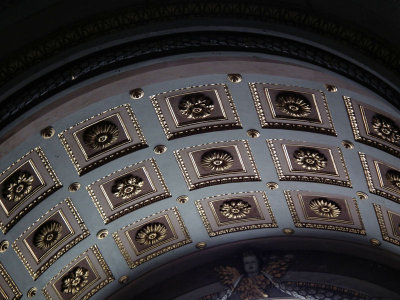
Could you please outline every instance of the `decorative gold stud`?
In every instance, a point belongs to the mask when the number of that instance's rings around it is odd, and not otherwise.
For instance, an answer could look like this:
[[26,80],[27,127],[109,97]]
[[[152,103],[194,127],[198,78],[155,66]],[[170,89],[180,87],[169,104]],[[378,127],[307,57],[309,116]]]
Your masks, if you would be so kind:
[[165,145],[158,145],[153,148],[155,149],[153,149],[156,154],[162,154],[166,152],[167,148]]
[[336,86],[328,84],[325,84],[325,87],[327,91],[332,92],[337,92],[337,90],[338,90]]
[[343,140],[342,143],[343,146],[347,149],[354,149],[354,144],[351,142],[347,140]]
[[33,287],[29,289],[27,293],[27,297],[30,298],[34,297],[37,293],[37,288],[35,287]]
[[96,235],[99,240],[100,238],[100,240],[105,238],[106,236],[107,238],[108,233],[109,233],[107,229],[103,229],[99,231],[98,231]]
[[9,246],[9,241],[5,240],[4,240],[0,242],[0,253],[2,253],[6,252]]
[[361,191],[357,191],[356,194],[360,200],[364,200],[368,199],[368,195],[365,193]]
[[251,129],[247,130],[247,135],[252,138],[256,138],[260,137],[260,132],[254,129]]
[[285,228],[282,230],[285,235],[290,235],[294,234],[294,230],[291,228]]
[[201,250],[207,247],[207,246],[206,242],[202,241],[203,242],[199,242],[196,244],[196,248]]
[[137,88],[130,91],[130,97],[135,100],[142,98],[144,96],[144,92],[141,88]]
[[377,247],[381,245],[381,243],[378,239],[372,238],[371,237],[370,242],[372,245]]
[[127,275],[124,275],[122,276],[118,279],[118,282],[121,284],[126,284],[128,282],[129,278]]
[[182,195],[178,197],[177,197],[176,201],[179,203],[183,204],[187,202],[188,202],[189,198],[187,195]]
[[228,80],[234,83],[238,83],[242,81],[242,76],[239,74],[228,74],[227,76]]
[[269,182],[265,184],[267,185],[266,186],[271,190],[273,190],[278,189],[279,185],[277,183],[273,182]]
[[45,139],[49,139],[54,136],[55,132],[55,129],[53,127],[49,126],[45,128],[40,131],[41,136]]
[[71,192],[75,192],[79,190],[81,186],[80,183],[76,182],[73,183],[72,182],[68,188],[69,191]]

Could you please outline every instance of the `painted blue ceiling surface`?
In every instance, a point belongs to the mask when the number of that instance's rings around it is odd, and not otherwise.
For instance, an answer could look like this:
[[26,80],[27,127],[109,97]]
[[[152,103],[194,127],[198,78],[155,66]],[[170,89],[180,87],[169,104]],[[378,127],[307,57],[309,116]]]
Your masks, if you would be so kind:
[[[245,240],[277,238],[289,239],[304,238],[342,242],[373,249],[377,252],[376,261],[387,263],[386,253],[399,254],[399,246],[383,240],[381,231],[373,204],[380,205],[400,214],[399,204],[394,200],[370,192],[359,153],[364,153],[399,169],[399,160],[392,154],[355,140],[343,96],[347,97],[374,108],[390,116],[399,116],[399,111],[383,99],[359,84],[334,73],[307,63],[279,57],[259,54],[222,52],[206,52],[199,54],[185,54],[133,64],[89,78],[59,92],[16,119],[0,132],[3,136],[8,132],[13,133],[1,145],[0,171],[5,170],[14,162],[34,148],[40,146],[63,186],[31,209],[5,234],[1,233],[1,240],[7,240],[12,243],[34,222],[64,199],[70,198],[90,233],[88,237],[79,242],[60,257],[34,281],[31,277],[11,245],[6,252],[0,254],[0,260],[24,296],[32,286],[38,287],[37,299],[45,298],[41,290],[57,273],[88,248],[96,244],[115,279],[96,293],[93,298],[105,299],[123,287],[117,280],[123,275],[129,275],[129,284],[149,272],[185,256],[201,251],[195,247],[198,242],[206,242],[207,249]],[[149,147],[123,155],[80,176],[58,137],[59,133],[84,120],[123,104],[128,104],[132,109]],[[235,129],[205,132],[168,140],[161,126],[150,97],[157,94],[178,89],[212,84],[226,84],[232,98],[242,125],[242,129]],[[262,128],[248,83],[263,83],[285,85],[290,89],[307,88],[325,95],[329,110],[337,136],[282,128]],[[116,171],[153,157],[158,166],[171,196],[130,212],[107,224],[103,222],[86,188],[95,181]],[[261,180],[232,182],[207,186],[190,191],[174,154],[175,151],[191,146],[233,140],[246,140],[251,150]],[[266,139],[279,139],[300,141],[306,145],[319,144],[341,150],[352,187],[348,187],[310,181],[295,180],[291,181],[279,180]],[[130,269],[113,238],[112,234],[127,225],[173,207],[177,207],[192,242],[162,254]],[[264,190],[278,227],[239,231],[210,237],[204,225],[195,203],[199,199],[224,194]],[[330,230],[295,226],[283,190],[300,190],[339,195],[356,199],[366,235]],[[39,131],[47,126],[54,127],[56,135],[44,140]],[[145,95],[139,99],[131,99],[130,90],[141,87]],[[231,82],[226,75],[231,73],[239,73],[243,79],[239,82]],[[152,149],[158,145],[164,145],[168,148],[164,154],[156,154]],[[100,240],[95,236],[100,229],[108,229],[108,237]],[[68,188],[72,182],[79,182],[82,186],[77,192],[70,192]],[[248,137],[248,129],[258,130],[261,136],[255,138]],[[177,203],[176,198],[186,194],[189,198],[188,203]],[[267,181],[279,183],[279,188],[271,190],[266,186]],[[295,233],[289,237],[282,232],[283,228],[293,228]],[[348,149],[341,144],[344,139],[354,144],[354,149]],[[356,194],[359,190],[367,194],[368,199],[360,200]],[[336,93],[326,90],[326,84],[337,86]],[[380,246],[375,247],[370,244],[371,238],[381,241]]]

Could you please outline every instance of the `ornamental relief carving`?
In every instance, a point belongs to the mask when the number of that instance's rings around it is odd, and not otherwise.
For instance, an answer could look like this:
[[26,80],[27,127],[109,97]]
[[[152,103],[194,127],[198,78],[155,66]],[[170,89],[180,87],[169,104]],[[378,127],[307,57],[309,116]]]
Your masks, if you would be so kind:
[[58,178],[40,147],[36,147],[17,161],[0,174],[0,227],[4,234],[22,217],[39,203],[62,186]]
[[3,195],[8,201],[18,202],[27,197],[32,190],[32,185],[34,181],[34,177],[30,173],[26,171],[17,171],[13,176],[13,177],[9,179],[3,188]]
[[46,250],[50,248],[56,244],[60,239],[62,235],[63,229],[62,225],[59,222],[55,221],[48,221],[42,225],[35,231],[33,244],[38,248],[43,249],[41,250]]
[[229,152],[221,150],[214,150],[212,151],[208,151],[204,153],[201,157],[201,166],[206,169],[213,171],[217,171],[217,172],[229,170],[233,165],[234,161],[234,158]]
[[400,125],[398,117],[389,115],[389,114],[379,109],[352,99],[349,97],[343,96],[355,140],[382,150],[387,152],[395,156],[400,157]]
[[262,127],[265,128],[276,128],[308,131],[331,135],[336,135],[331,115],[326,101],[325,94],[321,91],[301,87],[267,83],[249,83],[250,88],[257,113]]
[[392,143],[397,143],[400,139],[400,132],[399,128],[395,123],[393,120],[382,115],[378,114],[377,114],[375,115],[374,115],[371,122],[372,126],[372,127],[377,135],[383,139],[388,141]]
[[364,153],[359,152],[359,156],[363,167],[364,173],[368,186],[370,192],[386,198],[396,202],[400,204],[400,170],[394,166],[386,162],[368,155]]
[[94,150],[102,150],[107,148],[111,146],[118,140],[119,132],[118,126],[111,122],[107,121],[103,121],[91,126],[84,131],[83,136],[83,140],[86,145],[90,148]]
[[89,271],[86,269],[82,267],[76,267],[76,268],[69,272],[68,275],[62,278],[62,291],[63,293],[75,295],[76,294],[83,288],[88,284]]
[[48,300],[57,299],[67,300],[76,299],[89,299],[102,288],[114,280],[114,277],[97,246],[98,245],[94,245],[74,259],[50,280],[43,288],[43,293]]
[[210,237],[212,237],[233,232],[247,230],[265,228],[272,228],[277,227],[277,225],[271,209],[265,192],[257,191],[252,192],[247,192],[228,194],[213,196],[198,200],[195,203],[204,225]]
[[278,94],[276,98],[277,108],[282,112],[290,116],[295,117],[307,117],[311,112],[311,106],[309,101],[305,97],[298,93],[290,92],[283,92]]
[[165,92],[154,95],[150,97],[161,125],[168,139],[172,139],[204,132],[223,130],[237,129],[242,128],[233,100],[227,86],[223,84],[209,84],[207,85],[194,86]]
[[300,149],[295,151],[293,155],[296,160],[296,163],[306,170],[318,171],[324,169],[327,165],[327,159],[324,154],[323,154],[317,150],[310,148],[302,148]]
[[90,234],[79,215],[71,200],[68,198],[57,205],[47,212],[27,229],[16,239],[12,245],[18,256],[33,279],[35,280],[42,274],[67,251]]
[[106,224],[132,211],[139,209],[144,206],[149,205],[157,201],[167,198],[171,196],[163,177],[154,159],[149,159],[124,168],[116,171],[90,184],[86,188],[103,220]]
[[319,199],[314,199],[310,201],[309,206],[312,211],[318,215],[322,217],[332,218],[336,218],[340,216],[341,210],[339,205],[335,202],[331,200],[324,198],[317,198]]
[[259,181],[260,179],[247,141],[243,140],[234,141],[220,142],[199,145],[174,151],[175,156],[183,174],[185,180],[190,190],[216,184],[241,181]]
[[212,99],[200,93],[185,96],[180,100],[178,108],[181,113],[190,119],[203,119],[210,116],[214,108],[214,103]]
[[336,231],[354,233],[364,235],[366,234],[356,199],[346,196],[324,193],[318,193],[310,191],[295,191],[285,190],[284,193],[293,221],[296,227],[303,228],[310,228],[332,230]]
[[136,234],[135,239],[140,245],[143,245],[152,246],[163,240],[167,237],[167,228],[164,224],[156,222],[148,224],[140,229]]
[[386,173],[386,178],[390,183],[393,188],[396,189],[399,194],[400,194],[400,172],[395,170],[388,170]]
[[241,219],[245,217],[250,213],[251,209],[251,205],[247,202],[240,199],[234,199],[232,200],[224,201],[220,206],[219,210],[223,216],[227,217],[229,219]]
[[303,141],[299,141],[271,139],[272,140],[266,140],[277,172],[280,180],[303,181],[316,182],[351,187],[351,183],[343,156],[340,148],[314,143],[308,143]]
[[160,212],[139,220],[122,228],[113,234],[114,239],[129,267],[134,268],[160,255],[192,242],[178,210],[174,207]]
[[93,169],[119,157],[138,150],[147,147],[146,141],[130,105],[125,104],[107,110],[74,125],[60,133],[59,137],[75,168],[80,176],[88,172]]
[[129,175],[115,181],[115,183],[112,187],[112,192],[117,198],[121,198],[123,200],[131,199],[135,196],[139,194],[142,190],[144,183],[143,179],[137,176]]

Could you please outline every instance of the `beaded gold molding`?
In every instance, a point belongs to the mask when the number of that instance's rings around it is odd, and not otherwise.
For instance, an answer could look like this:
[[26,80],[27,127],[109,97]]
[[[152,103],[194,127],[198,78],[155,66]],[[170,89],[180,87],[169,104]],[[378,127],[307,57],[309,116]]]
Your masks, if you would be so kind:
[[[17,286],[2,264],[0,262],[0,275],[1,277],[7,285],[10,290],[12,291],[13,295],[7,295],[6,291],[4,291],[4,286],[0,286],[0,296],[1,296],[5,299],[17,300],[21,298],[22,294]],[[12,299],[8,297],[13,296]]]
[[[396,238],[392,237],[395,235],[390,236],[389,232],[388,231],[387,225],[385,221],[385,218],[383,214],[382,208],[379,204],[373,203],[374,208],[381,232],[383,240],[400,246],[400,237]],[[394,224],[388,224],[391,225],[391,230],[393,234],[394,230],[392,226]],[[392,212],[389,210],[385,209],[386,213]],[[400,215],[399,212],[395,214]]]
[[[400,204],[400,196],[397,196],[393,193],[387,192],[381,188],[375,185],[374,178],[373,180],[373,175],[371,172],[371,168],[375,168],[374,173],[377,173],[376,168],[376,166],[371,166],[369,165],[367,156],[365,153],[359,152],[359,155],[364,172],[368,187],[370,192],[375,194],[386,198],[396,202]],[[375,160],[371,157],[374,161],[375,163]],[[377,174],[376,176],[381,176]]]
[[[357,216],[352,216],[352,219],[357,217],[359,221],[361,229],[357,228],[348,227],[344,225],[340,225],[339,226],[340,222],[336,222],[336,224],[326,224],[306,222],[301,221],[297,212],[291,192],[303,192],[305,191],[295,190],[296,191],[285,190],[284,193],[289,210],[293,220],[295,226],[299,228],[309,228],[329,230],[343,232],[353,233],[355,234],[366,235],[366,233],[362,220],[358,205],[356,199],[352,198]],[[330,197],[330,194],[318,193],[314,193],[326,197]],[[322,218],[320,218],[315,221],[322,221]],[[335,223],[334,220],[330,222]],[[338,194],[334,196],[339,196]]]
[[[199,133],[212,131],[234,129],[239,129],[243,127],[238,116],[236,108],[231,95],[226,85],[221,83],[217,83],[215,84],[199,85],[177,89],[165,92],[150,96],[150,99],[154,107],[159,120],[164,131],[166,135],[168,140],[180,137]],[[157,100],[157,96],[159,96],[174,92],[184,94],[188,91],[195,88],[204,88],[204,89],[216,87],[222,87],[228,100],[229,104],[229,108],[231,109],[232,119],[233,122],[219,124],[218,125],[219,121],[205,121],[198,124],[198,126],[180,130],[172,133],[167,121]],[[202,90],[196,90],[192,93],[201,93]],[[223,111],[223,106],[221,101],[221,107]],[[169,113],[172,114],[171,109],[169,109]],[[228,116],[225,120],[229,120]]]
[[[87,186],[86,188],[92,199],[95,205],[105,224],[106,224],[132,211],[155,202],[166,198],[171,197],[171,195],[167,187],[164,179],[153,157],[148,160],[145,160],[128,166],[118,170],[108,175],[101,178]],[[148,161],[150,163],[153,169],[162,188],[162,192],[155,189],[155,192],[151,192],[150,195],[155,193],[156,195],[146,199],[146,195],[140,196],[145,198],[141,200],[125,207],[122,211],[118,211],[111,215],[107,215],[104,211],[103,207],[103,203],[100,202],[93,189],[92,186],[98,182],[106,179],[120,172],[122,177],[124,171],[135,166],[143,164]]]
[[[379,138],[373,137],[367,133],[365,137],[360,130],[361,125],[358,122],[354,106],[351,98],[346,96],[343,96],[344,101],[352,129],[355,140],[363,143],[377,148],[387,152],[395,156],[400,157],[400,147],[396,147],[393,143],[385,142]],[[364,124],[363,132],[365,130],[365,126],[364,121],[358,120]],[[361,103],[356,102],[354,105],[358,105],[362,106]]]
[[[49,185],[53,184],[51,187],[45,190],[39,195],[29,202],[29,204],[24,207],[12,218],[6,223],[0,220],[0,228],[5,235],[10,228],[14,226],[21,217],[22,217],[30,210],[34,207],[41,201],[53,193],[57,190],[62,187],[61,181],[60,181],[55,172],[51,166],[43,151],[40,147],[36,147],[16,161],[0,174],[0,178],[2,176],[15,166],[17,165],[28,156],[35,152],[38,156],[43,165],[48,173],[50,177],[52,182],[44,182],[37,190],[42,189]],[[27,198],[17,207],[20,207],[31,198]],[[44,176],[39,173],[35,169],[36,174],[40,178]],[[18,210],[17,208],[13,208],[13,211]],[[39,166],[35,166],[36,169]],[[9,214],[12,215],[12,213]]]
[[284,171],[282,167],[282,164],[278,156],[277,150],[274,144],[274,141],[278,141],[297,142],[299,147],[300,146],[316,148],[323,146],[318,146],[301,141],[286,140],[280,139],[268,139],[267,144],[271,154],[278,176],[279,180],[288,181],[299,181],[314,182],[328,184],[337,185],[347,187],[352,187],[348,172],[341,149],[338,147],[323,147],[332,150],[337,150],[340,162],[332,161],[337,168],[336,163],[340,163],[342,168],[343,176],[343,180],[332,178],[336,176],[323,175],[327,177],[322,177],[305,174],[306,172],[300,175],[297,175],[292,173],[288,174],[284,174]]
[[[124,104],[107,110],[103,112],[86,119],[70,127],[65,130],[58,135],[75,168],[80,176],[99,166],[100,166],[112,160],[129,153],[138,150],[148,147],[145,137],[143,135],[137,120],[131,107],[129,104]],[[104,154],[109,151],[112,152],[108,155],[97,160],[95,157],[85,160],[88,161],[92,161],[91,163],[83,167],[81,165],[76,157],[73,152],[70,145],[65,137],[66,132],[73,130],[77,126],[86,123],[95,118],[114,111],[124,106],[132,124],[139,139],[139,143],[136,143],[128,147],[122,148],[115,152],[111,151],[118,147],[122,147],[124,145],[120,145],[113,148],[107,150],[103,153],[99,154],[100,155]],[[78,150],[84,155],[82,149]],[[124,124],[123,120],[120,121]],[[131,140],[129,143],[133,142]]]
[[[14,241],[12,245],[15,251],[29,273],[34,280],[35,280],[42,274],[58,259],[66,252],[89,235],[89,231],[77,211],[70,198],[66,198],[65,200],[59,203],[55,206],[49,210],[37,220],[30,226]],[[44,254],[48,257],[44,262],[36,271],[28,260],[26,256],[28,253],[34,259],[35,259],[32,253],[28,251],[21,249],[18,245],[20,239],[28,232],[34,227],[38,228],[48,219],[49,215],[53,212],[62,211],[62,208],[58,209],[61,204],[65,203],[76,221],[79,227],[82,232],[71,240],[71,241],[64,245],[59,249],[52,255],[50,253],[56,249],[61,245],[59,243]],[[39,261],[36,266],[38,266],[43,262]],[[41,225],[37,225],[40,221]],[[72,234],[72,236],[77,233],[76,232]],[[68,220],[69,225],[71,220]]]
[[[232,140],[228,141],[224,141],[202,144],[181,149],[173,151],[175,156],[189,190],[193,190],[199,188],[220,184],[234,182],[259,181],[261,180],[254,159],[247,141],[245,140]],[[248,172],[246,171],[238,173],[232,173],[231,175],[227,172],[223,175],[230,175],[229,177],[218,178],[219,174],[212,175],[209,180],[205,180],[198,182],[193,183],[193,179],[189,172],[188,167],[184,161],[181,152],[185,150],[197,148],[202,151],[202,147],[210,146],[216,148],[228,145],[222,143],[232,143],[228,146],[234,146],[238,143],[243,143],[246,153],[242,153],[238,151],[239,158],[242,160],[242,155],[246,154],[249,161],[251,170],[254,173],[250,175],[244,175]]]
[[[313,122],[302,119],[276,117],[277,121],[269,121],[264,111],[260,96],[258,91],[256,85],[260,84],[267,85],[272,85],[278,87],[287,87],[283,91],[306,93],[305,91],[299,91],[298,88],[304,89],[304,87],[270,83],[255,82],[253,83],[249,83],[249,87],[253,98],[254,103],[262,128],[279,128],[293,130],[297,130],[308,131],[337,136],[327,102],[325,94],[320,90],[305,88],[308,90],[312,91],[321,95],[325,118],[327,122],[325,127],[312,125]],[[313,93],[314,105],[319,115],[321,114],[319,110],[321,108],[318,104]],[[272,106],[271,100],[269,95],[265,95],[268,99],[268,107],[271,108]],[[324,123],[321,119],[320,125],[324,125]]]
[[[113,237],[116,243],[128,265],[132,269],[158,256],[190,243],[193,242],[192,241],[177,208],[173,207],[151,215],[147,217],[141,219],[135,222],[125,226],[118,231],[113,233]],[[154,251],[142,257],[135,260],[129,253],[120,236],[119,233],[125,233],[128,228],[132,227],[136,224],[145,220],[149,220],[150,221],[156,217],[160,217],[171,211],[172,212],[177,221],[179,225],[179,229],[183,235],[183,239],[177,242],[160,249],[158,248],[154,249]],[[178,229],[171,226],[175,231]]]
[[[274,228],[278,227],[265,192],[261,191],[252,191],[248,192],[243,192],[226,194],[222,194],[208,197],[194,201],[204,225],[210,237],[241,231],[256,229],[267,228]],[[213,230],[211,224],[207,215],[203,206],[208,204],[207,200],[216,198],[217,200],[230,199],[240,199],[241,196],[253,196],[254,200],[259,206],[264,204],[271,221],[271,222],[264,223],[250,224],[245,224],[254,222],[255,220],[246,218],[235,220],[234,223],[238,225],[236,226],[218,230]],[[262,203],[260,203],[258,198],[253,194],[258,194],[263,199]],[[267,221],[265,216],[263,216],[261,210],[262,221]]]
[[[63,298],[56,294],[58,292],[54,286],[57,281],[71,271],[77,264],[85,259],[91,260],[89,259],[90,253],[93,253],[97,262],[101,268],[101,271],[105,274],[96,280],[100,279],[105,278],[84,295],[83,296],[81,291],[79,294],[79,299],[84,300],[88,299],[105,286],[110,283],[115,279],[109,267],[100,252],[97,245],[93,245],[87,250],[81,254],[73,260],[66,266],[56,274],[42,290],[44,295],[45,295],[46,299],[50,300],[54,299],[50,293],[49,288],[50,286],[54,291],[52,294],[54,293],[62,300]],[[92,285],[87,285],[82,291],[89,289]],[[100,272],[96,268],[92,268],[94,272]],[[71,298],[75,299],[76,297]]]

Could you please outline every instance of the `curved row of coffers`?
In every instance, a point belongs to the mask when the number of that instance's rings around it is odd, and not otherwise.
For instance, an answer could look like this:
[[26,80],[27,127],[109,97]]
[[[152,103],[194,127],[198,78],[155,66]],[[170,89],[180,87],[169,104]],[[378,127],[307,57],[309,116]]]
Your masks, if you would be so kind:
[[[130,105],[121,105],[79,123],[62,132],[59,136],[80,176],[112,159],[148,146]],[[209,131],[242,128],[232,98],[226,86],[222,84],[210,84],[166,92],[150,97],[168,139]],[[250,88],[262,127],[296,129],[336,135],[325,97],[321,91],[273,84],[251,83]],[[66,199],[45,214],[14,241],[13,246],[32,277],[36,279],[61,255],[88,235],[88,231],[70,199]],[[141,207],[171,196],[154,159],[148,159],[115,172],[87,186],[88,191],[105,223],[109,223],[119,217]],[[190,190],[206,186],[228,182],[261,180],[246,140],[236,140],[195,146],[175,151],[175,156]],[[0,175],[1,203],[3,209],[0,216],[1,228],[5,234],[29,210],[62,185],[39,146],[21,158]],[[310,181],[352,187],[340,148],[313,143],[285,140],[266,140],[280,180]],[[160,254],[191,242],[189,235],[176,208],[171,208],[130,224],[113,234],[115,240],[129,266],[132,268]],[[278,227],[264,192],[256,191],[246,193],[219,195],[196,201],[196,205],[206,228],[210,236],[248,229]],[[365,232],[355,199],[338,195],[315,193],[303,191],[283,191],[296,227],[321,228],[361,234]],[[92,253],[92,258],[83,254],[52,279],[44,289],[46,297],[75,295],[80,298],[97,290],[114,279],[96,246],[84,253]],[[344,97],[355,139],[398,156],[400,135],[397,123],[393,117],[375,108]],[[400,202],[400,172],[395,167],[363,153],[359,153],[370,191],[395,201]],[[400,242],[400,215],[374,203],[375,209],[384,239],[396,244]]]

